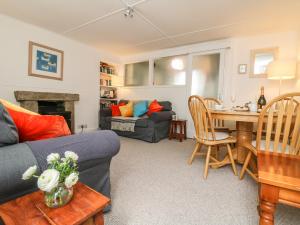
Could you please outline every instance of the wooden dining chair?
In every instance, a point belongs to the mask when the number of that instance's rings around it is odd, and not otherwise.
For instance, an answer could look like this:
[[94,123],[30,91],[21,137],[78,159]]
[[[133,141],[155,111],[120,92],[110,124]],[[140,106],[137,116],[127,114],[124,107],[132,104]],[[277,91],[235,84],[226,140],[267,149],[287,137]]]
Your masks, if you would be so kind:
[[[282,104],[283,102],[285,112],[287,111],[289,102],[290,102],[290,98],[286,97],[288,98],[281,99],[283,100],[275,103],[274,104],[275,110],[279,108],[280,104]],[[273,124],[272,128],[271,139],[273,139],[275,135],[276,128],[275,123],[277,122],[273,121],[274,124]],[[264,136],[265,138],[267,130],[266,129],[266,123],[263,123],[262,128],[262,136]],[[295,107],[298,107],[299,105],[299,101],[293,98],[292,101]],[[254,131],[253,134],[256,135],[257,133],[257,131]],[[283,120],[283,125],[281,126],[284,126],[284,122]],[[283,135],[282,133],[281,135]],[[292,124],[293,126],[293,123]]]
[[[234,131],[227,127],[226,128],[224,120],[218,119],[213,119],[213,122],[215,131],[219,131],[228,132],[230,133]],[[222,104],[221,101],[215,98],[208,97],[210,98],[204,98],[204,102],[205,102],[208,109],[214,109],[215,107],[215,105],[219,105]]]
[[225,132],[215,132],[214,128],[214,124],[210,113],[204,99],[199,96],[194,96],[189,97],[188,103],[190,112],[193,120],[195,131],[195,135],[196,145],[194,150],[189,160],[189,164],[191,164],[195,156],[200,154],[201,147],[202,145],[207,146],[207,150],[204,171],[204,178],[206,179],[208,174],[208,170],[209,166],[213,166],[221,162],[211,155],[211,151],[212,147],[223,145],[227,146],[227,150],[231,163],[234,174],[237,175],[236,168],[231,149],[230,144],[235,143],[236,139]]
[[261,111],[258,122],[256,140],[251,143],[245,143],[244,147],[248,149],[248,153],[245,160],[243,167],[240,174],[240,178],[241,180],[246,172],[253,178],[257,181],[257,174],[256,174],[248,168],[250,161],[252,157],[257,157],[257,152],[260,151],[278,152],[277,153],[287,154],[298,155],[300,151],[300,108],[298,103],[297,98],[300,98],[300,92],[294,92],[296,93],[291,93],[280,96],[274,99]]

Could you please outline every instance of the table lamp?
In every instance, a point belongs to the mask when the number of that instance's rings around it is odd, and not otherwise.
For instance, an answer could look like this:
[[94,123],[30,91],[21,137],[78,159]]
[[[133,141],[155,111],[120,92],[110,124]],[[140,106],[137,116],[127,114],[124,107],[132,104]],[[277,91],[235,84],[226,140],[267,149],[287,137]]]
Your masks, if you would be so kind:
[[281,94],[281,90],[282,80],[293,79],[295,78],[296,72],[296,61],[291,61],[293,60],[288,61],[285,61],[275,60],[268,65],[267,70],[267,78],[273,80],[278,80],[280,81],[279,88],[279,95]]

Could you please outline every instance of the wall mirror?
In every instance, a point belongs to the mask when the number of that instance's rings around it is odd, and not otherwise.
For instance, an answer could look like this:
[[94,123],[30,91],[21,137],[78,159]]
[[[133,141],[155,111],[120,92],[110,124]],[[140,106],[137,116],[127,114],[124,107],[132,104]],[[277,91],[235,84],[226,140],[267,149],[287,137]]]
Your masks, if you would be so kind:
[[257,49],[251,50],[251,57],[250,68],[251,70],[249,76],[255,78],[263,78],[267,77],[267,74],[266,73],[268,64],[278,58],[278,48],[276,47],[272,47],[274,48]]

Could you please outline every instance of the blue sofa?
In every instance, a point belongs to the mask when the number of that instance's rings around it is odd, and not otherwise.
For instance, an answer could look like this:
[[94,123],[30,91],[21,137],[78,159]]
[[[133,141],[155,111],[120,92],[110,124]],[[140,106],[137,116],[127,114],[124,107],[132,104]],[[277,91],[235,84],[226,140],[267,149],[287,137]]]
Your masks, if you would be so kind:
[[[168,137],[170,123],[175,112],[172,111],[172,103],[168,101],[159,101],[158,103],[163,106],[163,110],[160,112],[155,112],[149,117],[146,115],[137,120],[135,124],[135,132],[114,130],[118,135],[122,136],[141,140],[152,143],[156,143],[163,139]],[[105,109],[101,109],[99,113],[100,120],[99,127],[103,130],[110,130],[111,128],[112,113],[111,109],[107,108]],[[128,100],[120,100],[119,104],[122,103],[128,103]]]

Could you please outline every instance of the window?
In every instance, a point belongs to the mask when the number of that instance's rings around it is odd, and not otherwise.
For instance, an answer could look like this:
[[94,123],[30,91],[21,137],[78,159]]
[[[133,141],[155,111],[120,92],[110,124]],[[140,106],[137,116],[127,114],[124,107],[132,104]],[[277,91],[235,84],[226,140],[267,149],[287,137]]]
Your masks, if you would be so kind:
[[180,56],[176,56],[166,57],[154,60],[154,85],[185,85],[186,75],[187,57],[186,55],[182,55]]
[[125,86],[144,86],[149,84],[149,62],[147,61],[143,62],[139,62],[137,63],[127,64],[125,66]]
[[214,54],[194,55],[192,61],[192,83],[191,94],[194,95],[198,95],[206,97],[210,97],[219,98],[218,94],[219,86],[219,81],[220,59],[220,53],[212,53]]

